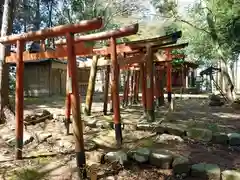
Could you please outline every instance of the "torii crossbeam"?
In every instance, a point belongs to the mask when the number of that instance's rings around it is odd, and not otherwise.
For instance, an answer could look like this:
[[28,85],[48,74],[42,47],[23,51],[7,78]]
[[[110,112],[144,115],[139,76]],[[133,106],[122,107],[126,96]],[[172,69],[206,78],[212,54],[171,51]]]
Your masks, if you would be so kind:
[[82,169],[86,162],[85,157],[83,135],[82,124],[80,110],[80,101],[77,83],[77,75],[76,56],[74,46],[74,33],[84,32],[101,28],[103,23],[102,18],[98,18],[93,20],[83,21],[77,24],[58,26],[51,28],[34,32],[30,32],[18,35],[13,35],[0,38],[0,43],[5,45],[10,44],[17,44],[17,52],[15,57],[17,70],[16,75],[16,100],[15,98],[16,106],[15,110],[16,112],[16,159],[22,159],[23,135],[23,103],[24,99],[23,88],[23,78],[24,64],[23,57],[24,45],[26,41],[30,41],[43,40],[47,38],[55,37],[60,36],[65,36],[67,40],[67,56],[69,61],[69,65],[71,72],[71,92],[73,119],[74,132],[75,142],[75,149],[77,162],[77,166]]

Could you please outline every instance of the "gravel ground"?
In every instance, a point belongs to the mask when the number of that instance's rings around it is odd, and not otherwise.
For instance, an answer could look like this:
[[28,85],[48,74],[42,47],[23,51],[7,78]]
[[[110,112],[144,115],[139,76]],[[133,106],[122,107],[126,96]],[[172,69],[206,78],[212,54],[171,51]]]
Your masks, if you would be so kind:
[[[59,120],[48,120],[43,123],[32,125],[27,127],[27,131],[34,137],[34,140],[25,146],[23,150],[24,157],[32,157],[21,161],[10,160],[14,158],[14,147],[10,147],[3,138],[3,135],[10,134],[14,134],[14,130],[1,126],[0,131],[1,136],[0,141],[0,179],[20,179],[24,180],[39,179],[51,179],[64,180],[76,179],[74,149],[74,140],[72,135],[68,136],[65,135],[65,128],[63,122]],[[144,144],[144,146],[150,146],[159,149],[167,149],[179,154],[190,157],[192,163],[204,162],[218,164],[221,170],[233,168],[236,169],[240,168],[239,150],[217,145],[203,143],[187,140],[179,142],[153,143],[153,139],[157,137],[148,132],[140,131],[134,131],[129,128],[123,129],[124,141],[123,149],[129,149]],[[181,121],[190,126],[212,129],[213,131],[240,132],[240,113],[228,106],[216,107],[209,107],[207,101],[203,99],[186,99],[175,101],[176,108],[174,112],[168,114],[166,107],[159,109],[157,115],[157,121],[163,120],[169,122]],[[171,170],[161,170],[150,166],[133,164],[130,168],[119,171],[114,171],[108,165],[99,165],[100,158],[103,153],[114,150],[114,134],[113,130],[107,129],[90,128],[85,125],[84,132],[85,145],[90,147],[86,154],[88,165],[97,164],[101,170],[99,172],[101,179],[126,179],[131,180],[136,179],[140,180],[151,179],[167,180],[174,179]],[[45,109],[56,115],[64,114],[64,103],[63,98],[57,98],[53,99],[47,99],[40,102],[33,101],[26,103],[25,111],[25,115],[30,114],[38,113]],[[142,109],[139,106],[130,108],[121,111],[123,121],[127,123],[137,123],[142,115]],[[103,103],[99,102],[95,99],[93,106],[93,115],[98,115]],[[91,144],[93,140],[99,141],[101,139],[102,144],[95,148],[91,149]],[[37,141],[36,136],[41,137],[48,137],[42,141]],[[109,171],[113,171],[113,174],[108,174]],[[98,120],[102,117],[96,117]]]

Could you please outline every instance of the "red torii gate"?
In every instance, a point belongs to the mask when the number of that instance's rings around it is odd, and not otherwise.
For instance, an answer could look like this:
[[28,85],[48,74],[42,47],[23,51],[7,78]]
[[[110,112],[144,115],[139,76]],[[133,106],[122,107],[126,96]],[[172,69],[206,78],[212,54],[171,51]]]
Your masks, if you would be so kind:
[[[114,118],[116,134],[116,139],[119,145],[122,143],[122,134],[121,129],[120,112],[119,103],[118,84],[118,80],[119,68],[116,56],[116,52],[121,52],[132,51],[129,47],[121,45],[116,46],[115,39],[121,37],[131,35],[137,33],[138,29],[138,23],[130,26],[125,27],[115,30],[87,35],[82,36],[74,40],[73,45],[75,50],[83,48],[86,52],[82,51],[78,51],[74,54],[81,55],[79,56],[96,54],[107,55],[111,54],[112,64],[113,73],[112,73],[115,80],[112,84],[113,89],[116,89],[115,98],[114,104],[115,110]],[[68,46],[64,45],[69,41],[65,42],[61,41],[57,45],[56,51],[48,50],[44,52],[32,53],[25,52],[23,56],[25,61],[31,60],[35,60],[38,58],[51,58],[66,57],[66,51]],[[83,43],[89,41],[104,40],[109,39],[111,40],[111,47],[97,49],[93,49],[92,47],[85,48]],[[70,119],[71,103],[70,94],[71,93],[67,92],[66,105],[67,135],[69,132],[69,125]],[[12,53],[6,58],[8,62],[12,62],[16,58],[16,54]],[[71,72],[70,66],[68,65],[68,75],[71,79],[73,75]]]
[[[130,46],[133,50],[134,51],[128,53],[141,53],[146,52],[146,61],[141,63],[137,59],[133,60],[136,62],[130,62],[133,63],[140,63],[140,70],[142,73],[142,99],[143,105],[146,115],[147,120],[152,121],[155,119],[153,105],[154,100],[153,81],[153,52],[156,51],[161,48],[169,48],[167,47],[163,47],[170,44],[174,44],[176,43],[178,38],[180,38],[182,34],[181,31],[179,31],[170,35],[169,35],[156,38],[152,38],[152,39],[129,42],[125,43],[126,45]],[[146,98],[146,94],[148,94],[148,98]]]
[[[138,24],[137,24],[130,26],[116,30],[109,31],[107,32],[103,32],[87,35],[82,36],[76,39],[75,40],[75,44],[90,41],[106,40],[110,39],[110,49],[106,48],[106,50],[103,50],[99,52],[100,54],[104,55],[108,55],[109,52],[111,56],[112,76],[112,80],[111,87],[113,95],[114,120],[115,128],[115,135],[118,146],[122,144],[122,135],[121,126],[120,111],[119,90],[119,82],[118,84],[119,78],[119,65],[117,59],[117,53],[116,38],[118,38],[131,35],[137,33],[138,29]],[[67,107],[67,112],[66,114],[68,119],[70,119],[70,103],[66,103]],[[57,44],[63,46],[66,42],[62,41]],[[67,102],[71,101],[69,97]],[[107,70],[110,71],[110,69]]]
[[69,69],[71,70],[72,80],[72,92],[71,97],[72,101],[73,113],[74,135],[76,144],[75,143],[75,148],[77,163],[77,167],[83,167],[86,163],[85,157],[83,135],[81,117],[79,104],[80,104],[78,89],[77,84],[77,72],[76,59],[74,45],[74,33],[76,33],[93,30],[101,28],[103,23],[101,18],[91,20],[83,21],[77,24],[57,26],[52,28],[42,30],[34,32],[30,32],[18,35],[12,35],[0,38],[0,43],[7,45],[8,44],[17,44],[16,66],[17,70],[16,75],[16,110],[16,159],[22,159],[23,137],[23,95],[23,78],[24,64],[23,57],[24,45],[26,41],[30,41],[43,40],[47,38],[61,36],[66,36],[67,42],[67,54],[69,61]]

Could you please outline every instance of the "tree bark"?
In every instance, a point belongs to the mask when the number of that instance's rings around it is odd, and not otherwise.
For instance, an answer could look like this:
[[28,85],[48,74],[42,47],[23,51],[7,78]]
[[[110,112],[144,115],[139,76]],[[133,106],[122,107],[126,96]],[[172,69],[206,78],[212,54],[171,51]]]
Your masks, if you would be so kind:
[[89,116],[91,115],[91,111],[93,96],[94,93],[96,80],[97,70],[98,56],[93,56],[91,70],[90,69],[90,74],[89,79],[87,92],[86,99],[85,107],[84,111],[85,115]]
[[[219,38],[217,34],[214,21],[213,16],[210,12],[208,12],[206,18],[207,16],[207,20],[208,26],[210,30],[210,34],[217,50],[217,52],[220,58],[221,64],[221,74],[224,79],[225,88],[227,97],[225,98],[227,98],[229,102],[233,102],[235,100],[234,89],[234,84],[229,72],[228,68],[228,61],[226,61],[230,58],[228,56],[224,54],[223,48],[220,43],[219,40]],[[222,65],[223,63],[223,67]]]
[[[5,63],[5,56],[9,54],[10,52],[10,46],[5,46],[2,44],[0,44],[0,86],[1,90],[0,95],[0,102],[1,100],[0,107],[0,122],[4,122],[5,117],[4,113],[4,109],[5,107],[9,107],[9,65]],[[1,36],[5,36],[12,33],[14,11],[16,2],[15,0],[5,0],[4,5],[4,10],[2,16],[1,32]]]

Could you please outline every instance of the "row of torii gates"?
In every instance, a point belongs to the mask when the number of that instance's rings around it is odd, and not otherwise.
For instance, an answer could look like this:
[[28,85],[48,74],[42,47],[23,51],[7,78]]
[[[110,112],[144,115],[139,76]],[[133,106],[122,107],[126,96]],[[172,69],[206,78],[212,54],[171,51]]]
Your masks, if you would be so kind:
[[[184,48],[187,44],[174,45],[181,36],[181,31],[165,36],[150,39],[134,41],[118,44],[115,39],[131,35],[138,33],[138,24],[136,24],[115,30],[87,35],[83,35],[75,39],[73,34],[99,29],[103,26],[102,17],[90,20],[84,20],[77,24],[57,26],[52,28],[16,35],[12,35],[0,38],[0,43],[7,45],[16,44],[17,52],[13,53],[6,57],[6,62],[16,62],[16,95],[15,100],[16,106],[15,110],[16,120],[16,159],[22,159],[23,137],[23,116],[24,90],[23,85],[24,61],[35,60],[42,58],[64,58],[68,59],[67,67],[68,75],[68,86],[66,102],[66,120],[69,124],[71,109],[73,118],[73,131],[76,143],[75,147],[77,166],[82,167],[86,164],[80,106],[80,101],[77,76],[77,69],[76,56],[84,56],[95,55],[110,56],[110,62],[105,60],[102,63],[107,65],[107,79],[105,83],[109,83],[109,74],[111,69],[111,93],[112,98],[116,140],[118,145],[122,145],[122,135],[120,113],[119,86],[119,76],[120,68],[124,69],[131,68],[139,68],[142,74],[141,79],[143,105],[147,115],[146,118],[151,121],[154,120],[154,72],[153,74],[154,63],[156,68],[161,68],[158,61],[154,62],[153,59],[154,53],[161,49],[165,51],[167,61],[167,83],[168,101],[171,102],[171,72],[172,66],[170,62],[172,59],[171,50],[174,49]],[[45,50],[44,39],[65,36],[67,41],[58,43],[55,50]],[[41,41],[42,47],[42,51],[37,53],[30,53],[24,50],[24,46],[27,41]],[[110,40],[110,46],[100,48],[86,47],[85,42],[99,41],[97,40]],[[108,92],[105,92],[106,96],[104,102],[105,112],[108,95]],[[117,55],[122,55],[122,58],[118,58]],[[109,88],[103,88],[107,91]]]

